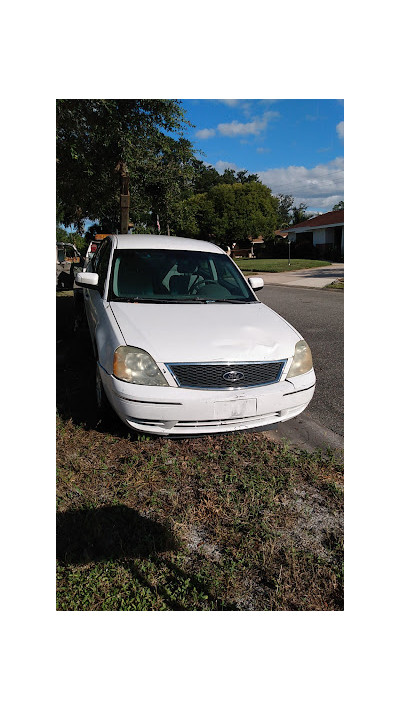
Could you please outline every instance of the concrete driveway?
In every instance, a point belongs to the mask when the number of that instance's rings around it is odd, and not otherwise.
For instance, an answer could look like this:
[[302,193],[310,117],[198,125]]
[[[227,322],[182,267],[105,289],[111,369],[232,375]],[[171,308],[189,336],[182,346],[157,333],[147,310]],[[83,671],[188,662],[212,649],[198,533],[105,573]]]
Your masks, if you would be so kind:
[[295,286],[317,288],[322,288],[335,281],[340,278],[344,278],[344,263],[332,263],[331,265],[323,267],[290,271],[291,272],[272,273],[264,272],[254,273],[246,272],[246,277],[253,276],[259,276],[263,278],[265,285],[270,285]]

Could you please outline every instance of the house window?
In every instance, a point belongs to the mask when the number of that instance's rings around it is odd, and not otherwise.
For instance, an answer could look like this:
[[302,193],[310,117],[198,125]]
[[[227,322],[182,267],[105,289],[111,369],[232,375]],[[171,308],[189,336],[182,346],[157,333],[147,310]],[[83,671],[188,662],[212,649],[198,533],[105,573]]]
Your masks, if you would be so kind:
[[299,233],[296,235],[296,243],[300,245],[305,245],[312,246],[313,244],[313,233],[314,232],[310,231],[309,232],[305,232]]

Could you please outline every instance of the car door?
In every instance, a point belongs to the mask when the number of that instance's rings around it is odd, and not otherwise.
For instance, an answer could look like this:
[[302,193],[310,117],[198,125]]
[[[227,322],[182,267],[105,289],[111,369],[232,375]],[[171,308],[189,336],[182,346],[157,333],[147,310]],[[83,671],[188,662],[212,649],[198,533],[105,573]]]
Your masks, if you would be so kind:
[[84,294],[86,314],[89,327],[93,343],[96,344],[96,334],[100,323],[104,324],[104,320],[106,317],[105,311],[110,306],[106,300],[105,286],[107,277],[111,254],[111,240],[106,240],[98,249],[88,269],[90,271],[99,274],[98,289],[85,289]]

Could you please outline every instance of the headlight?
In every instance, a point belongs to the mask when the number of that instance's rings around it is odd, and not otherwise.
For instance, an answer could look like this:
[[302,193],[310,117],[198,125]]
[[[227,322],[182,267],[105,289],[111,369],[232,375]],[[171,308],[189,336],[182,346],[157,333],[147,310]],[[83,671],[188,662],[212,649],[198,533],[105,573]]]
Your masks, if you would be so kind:
[[293,360],[288,373],[286,377],[289,378],[301,375],[310,371],[313,367],[311,351],[308,345],[305,340],[300,340],[295,347],[295,351]]
[[142,385],[161,386],[169,386],[153,358],[145,351],[136,347],[124,346],[117,348],[114,354],[113,371],[115,377],[126,382]]

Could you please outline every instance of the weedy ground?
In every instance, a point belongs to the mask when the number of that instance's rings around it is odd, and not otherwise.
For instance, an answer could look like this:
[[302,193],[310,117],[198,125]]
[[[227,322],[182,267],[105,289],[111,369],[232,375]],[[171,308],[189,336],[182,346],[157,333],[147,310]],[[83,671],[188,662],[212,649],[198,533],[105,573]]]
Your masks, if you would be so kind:
[[104,422],[98,419],[94,405],[94,365],[86,332],[72,332],[71,296],[58,300],[57,336],[57,610],[343,610],[343,471],[333,453],[307,453],[270,440],[265,433],[240,433],[192,439],[173,440],[134,435],[115,419]]
[[324,288],[335,289],[344,290],[344,278],[341,278],[336,280],[330,284],[329,284]]

